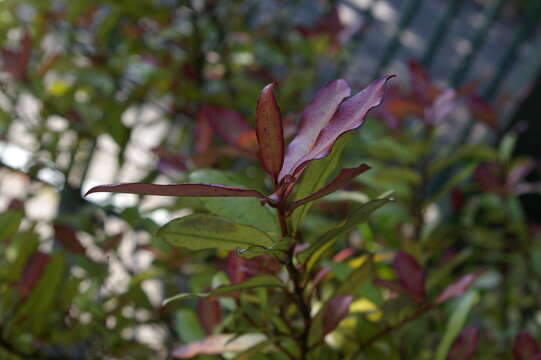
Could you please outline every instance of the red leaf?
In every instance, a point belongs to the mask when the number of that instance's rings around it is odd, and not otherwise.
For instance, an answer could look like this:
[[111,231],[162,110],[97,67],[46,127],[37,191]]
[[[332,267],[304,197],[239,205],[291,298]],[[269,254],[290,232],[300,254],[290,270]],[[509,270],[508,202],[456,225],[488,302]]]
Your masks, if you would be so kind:
[[472,326],[468,326],[462,331],[453,343],[448,355],[448,360],[469,360],[474,354],[477,349],[479,341],[480,331],[478,327]]
[[50,256],[40,251],[36,251],[28,260],[26,265],[22,276],[20,281],[17,286],[23,297],[27,297],[30,293],[39,280],[50,260]]
[[221,323],[222,319],[222,315],[220,305],[218,300],[206,298],[202,298],[197,300],[197,311],[198,317],[203,328],[208,335],[212,334],[213,330],[215,326]]
[[513,352],[515,360],[534,360],[540,352],[539,346],[534,338],[526,331],[522,331],[516,336],[513,346]]
[[110,251],[116,249],[122,240],[124,235],[123,231],[115,234],[110,237],[103,243],[102,248],[105,251]]
[[263,167],[276,183],[284,160],[284,145],[283,128],[280,110],[273,94],[273,84],[268,84],[262,91],[257,102],[256,131],[259,148],[260,160]]
[[338,175],[331,182],[307,197],[296,201],[290,204],[290,211],[306,203],[323,197],[339,189],[348,183],[357,176],[371,168],[367,165],[363,164],[355,168],[342,169]]
[[194,131],[195,151],[197,154],[201,154],[207,152],[211,146],[212,142],[212,129],[209,118],[204,113],[202,108],[197,114],[196,118],[196,122]]
[[144,183],[125,183],[119,184],[102,185],[91,188],[85,195],[86,196],[92,193],[99,192],[127,193],[131,194],[146,195],[171,196],[202,197],[255,197],[265,199],[264,195],[257,191],[248,189],[223,185],[192,183],[175,184],[167,185],[163,185]]
[[437,97],[439,93],[439,89],[433,82],[428,72],[424,66],[419,62],[413,59],[409,61],[410,80],[411,84],[411,90],[414,96],[418,99],[426,103],[430,103]]
[[[204,105],[201,109],[198,115],[207,119],[209,122],[213,130],[225,141],[242,151],[249,154],[255,154],[257,149],[257,143],[255,140],[255,132],[250,125],[241,114],[233,110],[216,106],[208,105]],[[248,142],[244,139],[253,139],[252,141]]]
[[441,123],[451,112],[454,108],[456,104],[456,92],[452,89],[447,89],[437,97],[431,107],[426,110],[425,115],[425,120],[427,124],[434,125]]
[[161,147],[157,147],[151,150],[158,156],[158,169],[163,172],[166,172],[171,170],[175,170],[183,172],[187,170],[188,168],[186,164],[186,159],[179,155],[171,152]]
[[291,167],[291,171],[282,172],[281,177],[288,175],[292,175],[297,178],[310,161],[322,158],[329,154],[334,144],[340,136],[347,132],[355,129],[362,125],[369,110],[379,105],[382,101],[385,84],[392,76],[385,76],[373,82],[363,90],[354,96],[344,101],[338,108],[331,120],[325,125],[308,151]]
[[53,225],[54,230],[55,238],[68,250],[75,253],[84,254],[87,252],[84,246],[82,246],[77,236],[75,231],[70,227],[65,225],[57,224]]
[[475,273],[465,275],[442,291],[439,296],[435,299],[434,304],[440,304],[451,298],[459,296],[465,293],[471,286],[481,273],[480,271]]
[[416,302],[422,302],[426,295],[425,288],[425,275],[417,261],[407,253],[400,251],[395,257],[393,261],[393,267],[400,283],[410,297],[411,296]]
[[330,82],[319,91],[305,109],[301,118],[298,133],[288,146],[285,157],[283,167],[280,173],[279,179],[280,181],[287,175],[291,174],[302,158],[314,145],[317,140],[320,133],[323,129],[331,120],[336,111],[343,100],[350,95],[351,90],[348,84],[344,80],[341,79]]
[[480,121],[489,127],[495,129],[498,125],[498,115],[494,107],[479,95],[475,93],[472,93],[466,98],[470,109],[474,118]]
[[325,307],[325,311],[323,317],[323,334],[325,335],[333,331],[343,319],[347,316],[349,312],[349,308],[353,300],[353,296],[349,295],[338,295],[330,300]]

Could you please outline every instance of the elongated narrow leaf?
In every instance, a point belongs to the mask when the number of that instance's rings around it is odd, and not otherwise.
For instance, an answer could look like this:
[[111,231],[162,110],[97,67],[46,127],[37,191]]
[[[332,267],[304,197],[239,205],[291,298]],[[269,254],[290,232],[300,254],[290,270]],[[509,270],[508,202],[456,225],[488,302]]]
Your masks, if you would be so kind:
[[330,300],[325,307],[323,318],[323,334],[325,335],[333,331],[343,319],[347,316],[349,312],[349,308],[353,300],[353,296],[349,295],[338,295]]
[[381,103],[386,82],[394,76],[386,76],[376,80],[363,90],[354,96],[346,100],[340,105],[332,118],[329,122],[321,131],[312,147],[293,165],[291,171],[287,174],[298,177],[305,167],[308,162],[327,156],[331,151],[334,144],[340,136],[347,132],[355,129],[362,125],[368,112]]
[[276,102],[273,92],[274,84],[268,84],[262,91],[257,102],[256,131],[259,148],[260,159],[263,167],[272,178],[276,181],[280,172],[284,158],[284,145],[283,128],[280,110]]
[[[328,157],[311,162],[301,179],[295,186],[295,192],[292,197],[293,202],[299,200],[308,196],[324,186],[328,178],[339,163],[340,157],[345,146],[351,136],[349,135],[345,135],[339,139],[333,148],[332,152]],[[313,203],[306,203],[298,208],[290,217],[293,231],[295,233],[297,232],[304,218],[308,213]]]
[[310,195],[302,199],[293,202],[290,206],[290,211],[308,202],[316,200],[325,196],[337,190],[348,183],[357,176],[371,168],[367,165],[363,164],[355,168],[350,168],[342,169],[338,175],[328,184]]
[[102,185],[91,188],[85,195],[86,196],[92,193],[101,192],[124,193],[143,195],[200,197],[255,197],[263,199],[266,197],[258,191],[236,187],[214,184],[188,183],[165,185],[142,183],[124,183],[120,184]]
[[356,226],[363,223],[368,220],[370,214],[392,200],[389,198],[373,200],[356,208],[344,222],[343,224],[331,230],[324,234],[314,243],[307,249],[297,255],[300,263],[305,263],[308,271],[310,271],[324,253],[330,249],[335,244],[339,237],[351,231]]
[[459,296],[465,293],[471,286],[479,276],[481,273],[477,271],[476,273],[468,274],[462,277],[458,280],[450,285],[442,291],[442,293],[435,299],[434,304],[440,304],[451,298]]
[[476,292],[470,291],[462,298],[455,308],[447,325],[445,332],[436,352],[435,360],[445,360],[452,344],[457,336],[461,331],[473,306],[479,301],[479,294]]
[[342,101],[351,94],[351,90],[348,84],[344,80],[340,79],[331,82],[318,91],[314,98],[306,107],[301,118],[298,133],[288,146],[284,161],[283,167],[280,173],[279,180],[281,181],[286,175],[291,174],[301,158],[312,149],[321,131],[331,120]]
[[522,331],[517,335],[513,344],[513,352],[515,360],[535,360],[536,356],[540,354],[540,349],[538,344],[534,338],[526,331]]
[[410,255],[402,251],[399,251],[393,261],[393,267],[397,276],[399,279],[400,283],[410,297],[411,296],[416,302],[422,302],[426,296],[425,285],[425,275],[421,267],[415,259]]
[[242,290],[264,287],[282,287],[285,285],[278,279],[271,275],[258,275],[238,284],[221,286],[207,293],[182,293],[164,300],[163,305],[167,305],[173,301],[177,301],[195,298],[203,298],[211,296],[219,296]]
[[472,326],[468,326],[461,332],[454,342],[449,352],[448,356],[448,360],[469,360],[474,354],[477,348],[479,342],[480,332],[479,328]]
[[208,214],[194,214],[180,218],[174,219],[159,229],[157,235],[174,246],[184,247],[191,250],[198,250],[214,248],[225,250],[235,250],[238,248],[246,248],[252,246],[262,246],[268,248],[273,246],[274,242],[266,233],[251,226],[236,224],[222,217]]
[[227,334],[211,335],[204,339],[203,340],[180,346],[173,350],[173,358],[185,359],[189,358],[193,358],[199,355],[214,355],[233,352],[241,352],[251,348],[266,340],[266,336],[262,334],[253,333],[255,334],[247,334],[239,336],[235,334]]

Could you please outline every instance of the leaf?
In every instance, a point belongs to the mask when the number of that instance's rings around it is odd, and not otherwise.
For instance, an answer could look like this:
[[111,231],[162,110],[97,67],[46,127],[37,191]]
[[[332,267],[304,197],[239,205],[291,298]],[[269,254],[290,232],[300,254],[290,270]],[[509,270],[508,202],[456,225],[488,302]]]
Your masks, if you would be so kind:
[[208,335],[212,334],[213,330],[215,326],[221,323],[222,319],[222,314],[219,302],[217,300],[206,298],[202,298],[197,300],[197,312],[199,320],[205,331]]
[[102,185],[91,188],[85,195],[86,196],[92,193],[99,192],[127,193],[131,194],[146,195],[171,196],[202,197],[255,197],[263,199],[266,197],[258,191],[235,187],[222,185],[194,183],[185,183],[179,184],[163,185],[144,183],[124,183],[120,184]]
[[192,309],[184,308],[178,310],[175,314],[175,328],[179,335],[181,340],[186,343],[193,342],[201,339],[205,337],[204,331],[200,323],[194,310]]
[[334,297],[326,304],[323,317],[323,335],[329,334],[331,332],[337,327],[341,320],[342,320],[347,316],[349,312],[349,308],[353,300],[353,296],[349,295],[338,295]]
[[425,285],[425,275],[417,261],[410,255],[402,251],[399,251],[393,261],[393,267],[400,283],[408,295],[418,302],[422,302],[426,296]]
[[[339,162],[340,157],[344,148],[351,136],[348,134],[339,139],[335,145],[330,155],[322,159],[316,160],[310,163],[310,164],[304,173],[301,179],[296,185],[292,200],[295,201],[306,197],[313,193],[318,189],[324,186],[327,179]],[[313,203],[306,203],[298,208],[290,217],[293,231],[295,233],[297,232],[304,218],[308,213]]]
[[175,246],[184,247],[190,250],[198,250],[216,248],[224,250],[234,250],[238,248],[244,248],[255,245],[267,247],[274,246],[274,241],[264,232],[253,227],[233,223],[223,217],[207,214],[194,214],[172,220],[158,230],[157,236],[162,238],[166,241]]
[[209,121],[214,132],[218,133],[222,139],[246,153],[255,154],[257,149],[257,143],[255,140],[255,132],[243,116],[237,112],[233,110],[216,106],[208,105],[204,105],[198,115],[205,118]]
[[284,160],[284,145],[283,128],[280,110],[273,94],[273,84],[268,84],[262,91],[257,101],[256,122],[256,132],[259,148],[260,161],[263,167],[276,183]]
[[[217,198],[207,197],[200,200],[205,209],[212,213],[226,218],[240,224],[253,226],[264,231],[270,232],[279,233],[279,226],[277,222],[277,217],[274,210],[267,206],[261,206],[260,199],[247,197],[237,198]],[[240,182],[243,180],[235,177],[233,173],[211,169],[201,169],[191,173],[189,179],[191,181],[205,183],[217,183],[229,186],[241,187],[251,185]]]
[[367,221],[370,214],[379,208],[392,200],[388,198],[373,200],[356,208],[343,223],[343,224],[329,231],[323,235],[307,249],[298,254],[297,256],[300,263],[306,264],[307,271],[311,270],[317,262],[321,256],[335,244],[339,237],[351,231],[358,225]]
[[304,155],[312,149],[324,127],[330,122],[339,106],[344,99],[350,95],[351,90],[346,81],[340,79],[331,82],[318,91],[314,98],[306,107],[301,118],[298,133],[288,146],[284,160],[284,164],[279,176],[279,182],[287,175],[291,174]]
[[40,251],[36,251],[28,260],[23,273],[22,277],[17,285],[17,287],[25,299],[28,296],[34,287],[40,279],[46,267],[50,261],[50,255],[44,253]]
[[19,227],[22,220],[23,216],[22,212],[13,210],[8,210],[0,214],[0,241],[4,241],[14,235],[17,231]]
[[536,341],[527,331],[522,331],[517,334],[513,346],[513,352],[515,360],[536,360],[535,356],[539,354],[540,350],[539,346]]
[[205,298],[211,296],[216,296],[225,295],[236,291],[264,287],[284,287],[284,284],[277,278],[271,275],[257,275],[239,284],[227,285],[221,286],[207,293],[182,293],[166,299],[163,302],[163,306],[175,301],[197,298]]
[[54,224],[53,226],[55,237],[66,249],[72,252],[85,255],[86,251],[85,247],[80,243],[80,242],[75,231],[70,227],[65,225],[59,224]]
[[256,333],[238,336],[234,334],[211,335],[200,341],[180,346],[173,350],[172,357],[182,359],[191,358],[202,354],[213,355],[222,354],[228,352],[242,352],[266,340],[265,335]]
[[316,200],[325,196],[339,189],[343,186],[347,184],[357,176],[362,173],[370,169],[369,165],[363,164],[355,168],[350,168],[342,169],[340,172],[331,182],[305,198],[295,201],[290,204],[289,209],[292,210],[308,202]]
[[449,352],[448,360],[469,360],[474,354],[477,349],[479,343],[480,329],[474,326],[468,326],[463,330],[454,342]]
[[470,288],[473,283],[479,276],[482,272],[475,272],[477,273],[468,274],[462,277],[458,280],[443,290],[440,294],[434,301],[435,304],[440,304],[446,301],[451,298],[459,296],[463,294]]
[[472,291],[466,294],[463,298],[461,298],[453,312],[449,321],[442,339],[437,349],[435,360],[445,360],[452,343],[463,327],[469,313],[473,307],[479,300],[479,293]]
[[355,129],[362,125],[368,112],[381,103],[386,82],[394,76],[386,76],[374,81],[363,90],[354,96],[344,101],[338,108],[330,121],[324,126],[314,142],[299,160],[281,172],[280,179],[287,175],[291,175],[297,179],[300,174],[310,161],[327,156],[331,151],[334,144],[340,136],[347,132]]
[[437,97],[431,107],[425,111],[425,121],[429,124],[434,125],[439,124],[447,118],[452,111],[456,105],[456,91],[452,89],[447,89]]

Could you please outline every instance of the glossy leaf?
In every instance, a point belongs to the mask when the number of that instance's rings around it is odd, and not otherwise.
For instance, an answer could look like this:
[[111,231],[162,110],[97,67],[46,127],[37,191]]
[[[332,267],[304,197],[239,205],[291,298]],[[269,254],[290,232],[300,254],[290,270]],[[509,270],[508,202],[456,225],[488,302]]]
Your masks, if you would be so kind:
[[291,203],[289,209],[292,210],[308,202],[316,200],[325,196],[339,189],[347,184],[357,176],[366,171],[370,169],[369,165],[363,164],[355,168],[350,168],[342,169],[340,172],[331,182],[305,198],[297,200]]
[[284,143],[283,128],[280,110],[276,102],[273,92],[274,84],[269,84],[264,88],[259,96],[257,103],[256,120],[256,131],[259,148],[260,161],[263,167],[272,178],[277,181],[284,159]]
[[435,304],[440,304],[451,298],[459,296],[465,293],[479,276],[481,272],[475,272],[477,273],[468,274],[462,277],[458,280],[443,290],[442,292],[434,301]]
[[222,217],[208,214],[194,214],[180,218],[174,219],[159,229],[157,235],[172,245],[186,248],[192,250],[198,250],[215,248],[225,250],[234,250],[251,246],[259,246],[270,247],[274,245],[274,241],[264,232],[253,227],[244,225],[236,224]]
[[325,335],[333,331],[343,319],[347,316],[349,312],[349,308],[353,300],[353,296],[349,295],[338,295],[328,301],[325,307],[323,318],[323,334]]
[[[275,210],[267,206],[261,206],[261,201],[257,198],[246,197],[230,198],[206,197],[199,199],[206,210],[212,213],[226,218],[236,223],[253,226],[261,230],[269,232],[279,233],[279,227]],[[188,180],[199,183],[215,183],[242,188],[243,187],[252,185],[243,181],[235,173],[210,169],[203,169],[192,172]]]
[[472,326],[468,326],[461,332],[454,342],[449,352],[447,360],[469,360],[474,354],[477,349],[479,343],[480,331],[478,327]]
[[467,319],[467,317],[473,307],[479,300],[479,294],[472,291],[466,294],[463,298],[462,297],[454,309],[445,331],[436,352],[435,360],[445,360],[452,344],[457,336],[461,331]]
[[523,332],[518,333],[513,344],[513,352],[515,360],[535,360],[536,355],[540,354],[540,348],[538,344],[534,338],[526,331],[521,331]]
[[263,199],[266,197],[258,191],[229,186],[212,184],[190,183],[164,185],[144,183],[125,183],[121,184],[102,185],[91,188],[85,195],[86,196],[92,193],[101,192],[124,193],[143,195],[171,196],[202,197],[255,197]]
[[389,198],[373,200],[356,208],[344,222],[343,224],[325,233],[307,249],[298,254],[298,258],[299,262],[305,264],[308,272],[312,269],[320,258],[332,247],[341,236],[351,231],[354,227],[367,221],[370,214],[392,200]]
[[305,168],[308,162],[327,156],[331,151],[334,144],[340,136],[349,131],[353,130],[362,125],[368,112],[381,103],[385,85],[392,76],[386,76],[374,81],[362,91],[341,103],[332,118],[322,129],[315,141],[295,163],[284,168],[279,176],[281,180],[287,175],[293,175],[296,179]]
[[221,286],[209,292],[203,293],[182,293],[166,299],[164,300],[163,305],[166,305],[174,301],[177,301],[195,298],[204,298],[212,296],[220,296],[229,294],[237,291],[265,287],[284,287],[285,285],[277,278],[271,275],[257,275],[239,284],[227,285]]
[[[322,159],[316,160],[310,163],[310,164],[304,173],[300,181],[296,184],[295,191],[292,197],[292,201],[297,201],[308,196],[324,186],[328,178],[339,163],[340,157],[344,148],[351,136],[349,135],[345,135],[336,142],[330,155]],[[308,213],[313,203],[307,203],[302,205],[292,213],[290,217],[294,234],[297,232],[304,218]]]
[[317,140],[320,133],[331,120],[339,106],[345,98],[349,96],[351,92],[349,85],[343,80],[339,79],[329,83],[322,88],[318,92],[312,100],[306,107],[301,118],[298,133],[288,146],[285,157],[283,167],[280,173],[279,180],[281,181],[286,175],[291,174],[305,154],[313,148]]
[[409,296],[411,296],[416,302],[422,302],[426,295],[425,286],[425,275],[422,269],[416,260],[410,255],[404,252],[398,252],[393,261],[393,267],[400,283]]
[[173,350],[173,358],[185,359],[195,357],[199,355],[214,355],[232,352],[239,352],[244,351],[265,341],[266,337],[263,334],[247,334],[239,336],[232,334],[211,335],[200,341],[195,342],[180,346]]

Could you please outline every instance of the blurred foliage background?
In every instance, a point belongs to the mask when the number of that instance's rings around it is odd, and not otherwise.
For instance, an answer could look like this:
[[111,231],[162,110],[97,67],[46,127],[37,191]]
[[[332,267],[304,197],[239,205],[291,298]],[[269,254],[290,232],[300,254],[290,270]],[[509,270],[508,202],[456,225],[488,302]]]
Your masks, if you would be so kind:
[[[525,330],[540,342],[541,245],[538,207],[523,205],[539,201],[539,167],[533,130],[539,113],[539,82],[533,82],[541,67],[540,0],[486,1],[280,0],[191,1],[169,0],[113,1],[3,0],[0,4],[0,355],[1,359],[162,359],[175,357],[282,359],[282,354],[259,348],[257,354],[216,350],[217,355],[199,355],[189,344],[215,334],[242,334],[248,325],[235,309],[241,308],[258,322],[263,314],[253,312],[252,303],[266,297],[193,301],[162,306],[163,299],[182,291],[199,291],[268,271],[270,266],[216,251],[189,252],[169,245],[153,235],[158,227],[171,219],[198,210],[243,215],[235,203],[225,206],[193,199],[100,194],[84,199],[83,193],[96,184],[136,181],[163,183],[203,181],[263,189],[268,185],[254,161],[255,138],[252,130],[257,96],[264,85],[277,81],[278,101],[287,121],[286,136],[293,134],[301,111],[316,90],[328,81],[343,76],[358,90],[380,73],[400,74],[388,90],[385,101],[344,149],[340,163],[347,167],[360,159],[372,166],[355,184],[317,203],[303,226],[303,241],[311,242],[317,234],[341,222],[350,206],[391,190],[398,201],[377,211],[371,219],[340,240],[334,252],[340,255],[322,264],[330,271],[318,288],[322,300],[362,263],[362,255],[377,254],[375,277],[392,278],[390,260],[397,249],[411,253],[427,272],[429,292],[441,289],[462,274],[483,271],[472,289],[462,298],[442,306],[359,353],[358,345],[379,329],[404,317],[414,304],[368,282],[362,284],[348,318],[329,336],[314,359],[445,359],[461,330],[469,324],[481,332],[473,359],[513,358],[512,346],[517,333]],[[441,105],[443,95],[452,93],[452,102]]]

